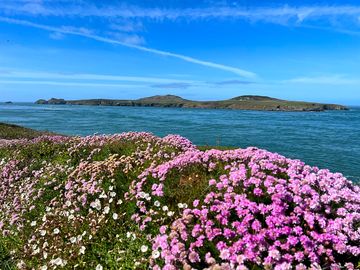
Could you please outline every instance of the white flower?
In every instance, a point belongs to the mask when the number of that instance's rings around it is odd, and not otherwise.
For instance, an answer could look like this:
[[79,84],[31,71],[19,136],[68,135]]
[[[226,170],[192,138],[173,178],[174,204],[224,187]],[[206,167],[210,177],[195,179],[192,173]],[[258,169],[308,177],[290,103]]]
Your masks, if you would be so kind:
[[160,257],[160,252],[158,250],[154,250],[152,253],[152,258],[156,259]]
[[75,243],[77,239],[75,238],[77,237],[71,237],[70,240],[71,243]]
[[120,198],[117,202],[117,205],[121,205],[123,202]]
[[109,213],[110,209],[109,205],[108,207],[107,205],[104,209],[104,213],[107,214]]
[[103,270],[103,269],[102,265],[99,264],[97,265],[95,270]]
[[114,220],[117,220],[118,218],[118,214],[117,213],[113,213],[113,216],[112,216]]
[[126,235],[127,238],[130,238],[131,236],[131,232],[127,232]]
[[160,207],[160,202],[159,201],[155,201],[154,204],[154,206],[159,207]]
[[164,211],[168,211],[168,206],[163,206],[162,209]]
[[46,230],[41,230],[40,233],[41,236],[45,236],[46,234]]
[[57,228],[56,227],[53,231],[54,234],[56,235],[60,233],[60,230]]
[[80,251],[79,249],[79,254],[85,254],[85,248],[86,250],[85,246],[81,246]]
[[111,191],[115,188],[112,186],[111,186],[109,187],[109,191]]
[[144,253],[148,251],[148,247],[146,245],[142,245],[141,247],[141,251]]
[[173,211],[170,211],[166,214],[170,217],[174,215],[174,212]]
[[116,192],[111,192],[110,195],[110,197],[115,197],[116,196]]
[[182,203],[178,203],[178,208],[181,208],[179,209],[184,208],[184,205]]
[[46,265],[45,265],[41,267],[40,270],[47,270],[48,269]]
[[17,263],[17,267],[20,268],[24,268],[25,266],[24,260],[23,262],[21,259],[21,261]]
[[36,221],[32,221],[30,225],[33,227],[36,226]]
[[57,258],[50,261],[50,263],[54,265],[61,266],[63,265],[63,262],[61,258]]
[[71,203],[68,199],[65,204],[68,208],[69,207],[71,206]]
[[94,208],[98,210],[102,209],[101,208],[101,203],[99,199],[96,199],[93,203],[92,201],[90,205],[93,209]]
[[140,198],[145,198],[146,194],[145,192],[140,192],[139,195]]
[[51,208],[50,207],[46,207],[46,212],[50,212],[51,210]]

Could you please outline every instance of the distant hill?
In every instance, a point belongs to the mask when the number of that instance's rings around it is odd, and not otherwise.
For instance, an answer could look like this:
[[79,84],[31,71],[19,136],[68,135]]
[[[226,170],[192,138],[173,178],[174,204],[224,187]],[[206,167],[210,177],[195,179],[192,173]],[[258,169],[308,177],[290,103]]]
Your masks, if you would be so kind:
[[348,108],[344,106],[335,104],[327,104],[308,102],[283,100],[265,96],[245,95],[232,98],[232,99],[216,101],[195,101],[184,99],[181,97],[174,95],[159,95],[155,96],[147,97],[134,100],[124,100],[102,99],[76,100],[66,100],[53,98],[49,100],[40,99],[35,103],[40,104],[65,105],[79,105],[102,106],[134,106],[157,107],[172,107],[195,108],[224,109],[249,110],[276,111],[314,111],[337,110],[347,110]]

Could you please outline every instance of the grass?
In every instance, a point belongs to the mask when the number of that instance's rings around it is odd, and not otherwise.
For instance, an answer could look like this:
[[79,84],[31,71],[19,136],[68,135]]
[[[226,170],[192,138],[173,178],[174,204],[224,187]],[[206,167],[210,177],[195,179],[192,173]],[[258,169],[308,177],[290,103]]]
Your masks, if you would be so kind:
[[38,137],[42,135],[54,135],[54,133],[41,131],[37,131],[32,129],[26,128],[12,124],[0,123],[0,139],[24,139],[22,138],[31,139]]

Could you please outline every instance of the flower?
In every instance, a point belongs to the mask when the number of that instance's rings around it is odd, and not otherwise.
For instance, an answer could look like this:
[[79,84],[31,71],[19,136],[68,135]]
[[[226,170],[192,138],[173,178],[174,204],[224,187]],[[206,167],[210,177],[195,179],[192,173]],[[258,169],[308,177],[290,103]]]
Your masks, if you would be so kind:
[[79,252],[79,254],[85,254],[85,250],[86,250],[85,246],[81,246]]
[[103,266],[100,264],[98,264],[95,269],[96,270],[103,270]]
[[148,247],[146,245],[142,245],[141,248],[141,252],[145,253],[146,252],[148,251]]
[[77,239],[76,237],[71,237],[70,240],[71,243],[75,243]]
[[154,250],[152,253],[152,258],[155,259],[159,258],[160,256],[160,252],[158,250]]
[[104,211],[102,211],[106,214],[108,214],[110,210],[110,208],[111,207],[107,206],[105,208],[104,206]]
[[100,211],[101,207],[101,203],[99,199],[97,199],[89,205],[91,206],[91,207],[96,209]]
[[159,207],[160,207],[160,202],[159,201],[155,201],[154,204],[154,206]]
[[178,208],[182,209],[183,207],[184,209],[184,204],[180,203],[178,203]]
[[112,217],[115,221],[116,220],[118,219],[118,214],[117,213],[113,213]]

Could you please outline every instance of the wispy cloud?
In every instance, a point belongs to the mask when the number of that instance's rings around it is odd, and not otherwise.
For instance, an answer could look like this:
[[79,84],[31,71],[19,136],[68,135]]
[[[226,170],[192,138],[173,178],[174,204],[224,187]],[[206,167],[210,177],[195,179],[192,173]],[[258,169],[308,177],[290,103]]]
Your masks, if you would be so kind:
[[57,32],[52,32],[54,33],[50,33],[49,37],[54,40],[61,40],[65,38],[65,35],[61,33]]
[[0,17],[0,21],[3,22],[31,27],[40,29],[52,32],[58,32],[64,34],[74,35],[83,37],[110,44],[119,45],[130,48],[162,56],[170,57],[182,60],[191,63],[211,68],[225,71],[233,73],[243,77],[250,78],[255,78],[256,74],[250,71],[249,71],[234,67],[203,60],[180,54],[159,50],[138,45],[132,44],[127,43],[109,38],[87,33],[83,31],[74,30],[68,27],[56,27],[35,23],[29,21],[23,20],[14,19],[5,17]]
[[233,79],[235,80],[227,80],[216,82],[215,81],[215,85],[245,85],[252,84],[256,83],[252,81],[239,80]]
[[284,80],[283,83],[304,84],[314,84],[335,85],[360,85],[360,79],[350,78],[346,76],[340,75],[331,75],[327,76],[307,77],[299,77],[287,80]]
[[277,22],[280,19],[294,19],[301,21],[312,18],[342,16],[358,18],[360,14],[360,5],[316,5],[292,6],[290,5],[266,7],[254,7],[250,8],[238,6],[230,6],[226,5],[220,6],[210,6],[203,8],[196,7],[194,8],[149,8],[138,6],[131,6],[123,4],[114,4],[109,6],[98,4],[98,5],[75,1],[63,1],[58,4],[48,1],[41,2],[39,1],[22,1],[3,0],[0,4],[0,8],[4,14],[22,15],[61,16],[95,17],[116,18],[141,18],[161,20],[192,19],[226,18],[245,19],[256,21],[260,20]]
[[143,24],[139,21],[133,22],[134,21],[122,20],[118,20],[116,21],[111,23],[109,26],[112,30],[129,33],[137,32],[141,32],[145,29],[144,28]]
[[127,44],[136,45],[141,45],[145,44],[145,39],[141,36],[137,34],[132,33],[116,32],[112,31],[108,31],[107,34],[109,36],[113,39]]
[[61,73],[52,72],[21,71],[17,71],[6,69],[2,69],[4,70],[0,70],[0,78],[26,79],[39,80],[66,80],[89,81],[115,81],[124,82],[161,84],[187,83],[190,84],[196,82],[189,80],[183,80],[167,78],[152,77],[130,76],[107,75],[105,74],[97,74]]
[[106,87],[115,88],[139,88],[139,85],[131,84],[115,84],[103,83],[99,83],[87,82],[89,83],[81,82],[74,82],[54,81],[32,80],[0,80],[0,85],[3,84],[7,84],[28,85],[44,85],[55,86],[76,87],[98,87],[102,88]]
[[187,83],[169,83],[167,84],[161,84],[153,85],[151,86],[155,88],[170,89],[186,89],[192,86],[193,86],[193,84]]

